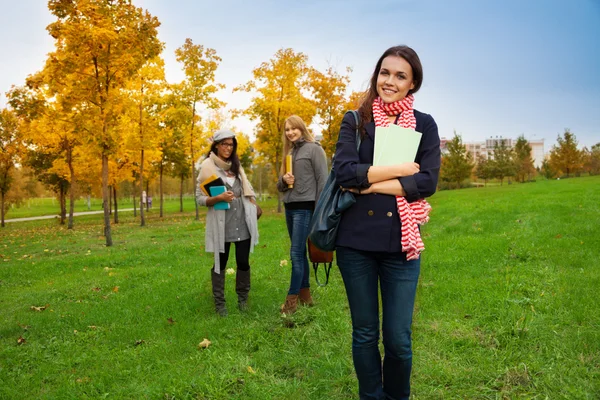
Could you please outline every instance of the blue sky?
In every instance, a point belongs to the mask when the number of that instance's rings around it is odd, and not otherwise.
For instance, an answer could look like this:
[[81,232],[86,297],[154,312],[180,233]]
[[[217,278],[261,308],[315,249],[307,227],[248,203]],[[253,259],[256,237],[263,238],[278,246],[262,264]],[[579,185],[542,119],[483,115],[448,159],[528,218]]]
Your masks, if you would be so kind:
[[[581,146],[590,146],[600,141],[600,0],[506,0],[500,1],[468,0],[368,0],[364,1],[332,0],[256,0],[252,1],[134,0],[135,4],[147,9],[162,22],[158,35],[166,45],[164,54],[168,80],[174,82],[184,78],[172,52],[189,37],[195,42],[215,49],[223,59],[216,78],[228,87],[218,95],[232,108],[245,108],[251,96],[243,93],[232,93],[232,88],[251,80],[251,70],[270,58],[279,48],[289,47],[308,55],[310,65],[323,70],[330,64],[342,72],[346,66],[353,67],[351,89],[364,89],[379,56],[389,46],[407,43],[419,53],[424,67],[424,84],[416,96],[415,107],[432,115],[438,123],[441,136],[450,138],[455,130],[467,141],[483,140],[490,136],[516,137],[521,134],[531,140],[545,139],[547,152],[566,127],[575,133]],[[0,52],[2,56],[0,75],[0,92],[5,93],[12,84],[22,85],[26,76],[40,69],[54,44],[44,29],[52,19],[43,0],[0,0]],[[233,124],[251,135],[252,124],[243,118]]]

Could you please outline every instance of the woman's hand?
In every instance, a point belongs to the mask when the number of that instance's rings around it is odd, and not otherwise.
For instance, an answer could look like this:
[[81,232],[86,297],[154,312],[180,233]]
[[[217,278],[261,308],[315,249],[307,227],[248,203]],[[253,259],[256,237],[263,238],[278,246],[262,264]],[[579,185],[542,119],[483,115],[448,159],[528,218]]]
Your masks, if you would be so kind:
[[289,185],[293,185],[295,181],[294,175],[293,175],[290,173],[285,173],[282,178],[285,183]]
[[231,203],[234,199],[235,197],[233,192],[231,191],[226,191],[221,194],[217,196],[219,202],[220,201]]
[[412,162],[405,162],[407,163],[399,164],[398,167],[398,171],[399,177],[411,176],[419,172],[420,168],[419,164]]

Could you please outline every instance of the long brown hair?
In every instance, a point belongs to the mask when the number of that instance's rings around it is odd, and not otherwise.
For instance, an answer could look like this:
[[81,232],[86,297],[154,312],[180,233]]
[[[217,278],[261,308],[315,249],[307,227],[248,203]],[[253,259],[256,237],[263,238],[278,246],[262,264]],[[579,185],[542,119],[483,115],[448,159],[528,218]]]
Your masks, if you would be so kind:
[[308,130],[305,123],[300,117],[296,115],[292,115],[286,119],[283,129],[282,136],[282,160],[280,170],[280,174],[281,176],[285,174],[285,158],[291,151],[293,144],[287,137],[285,131],[288,124],[294,129],[299,129],[302,133],[302,138],[307,142],[314,142],[315,140],[311,133]]
[[359,127],[363,136],[365,132],[364,128],[365,124],[373,120],[372,109],[373,101],[378,97],[377,88],[377,81],[383,60],[389,56],[393,56],[400,57],[407,61],[412,68],[414,88],[408,91],[408,95],[416,93],[420,89],[423,79],[423,70],[421,62],[416,52],[411,48],[404,45],[392,47],[386,50],[379,59],[377,63],[368,88],[362,96],[359,104],[358,111],[360,118],[360,122]]

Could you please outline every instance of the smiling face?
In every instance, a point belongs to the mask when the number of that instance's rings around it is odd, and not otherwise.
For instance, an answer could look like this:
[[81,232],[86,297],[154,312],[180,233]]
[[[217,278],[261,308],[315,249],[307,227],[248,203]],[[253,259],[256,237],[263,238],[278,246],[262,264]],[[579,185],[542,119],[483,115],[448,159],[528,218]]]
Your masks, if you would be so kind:
[[302,136],[302,130],[298,128],[294,128],[289,122],[285,122],[285,134],[287,138],[290,142],[294,143],[299,140]]
[[234,143],[233,138],[227,138],[216,144],[217,154],[218,157],[223,160],[226,161],[231,157],[233,151]]
[[389,56],[383,59],[379,73],[377,77],[377,93],[385,103],[392,103],[404,99],[410,90],[414,89],[415,85],[413,77],[413,72],[411,66],[404,58],[396,56]]

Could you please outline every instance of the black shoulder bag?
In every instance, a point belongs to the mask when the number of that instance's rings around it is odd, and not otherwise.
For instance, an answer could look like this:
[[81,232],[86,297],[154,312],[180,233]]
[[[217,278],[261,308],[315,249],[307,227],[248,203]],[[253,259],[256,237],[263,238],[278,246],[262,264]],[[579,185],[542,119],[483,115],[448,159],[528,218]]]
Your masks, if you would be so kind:
[[[332,252],[335,248],[335,244],[339,223],[343,212],[356,202],[354,195],[349,191],[343,191],[336,181],[335,172],[332,165],[330,173],[318,200],[309,227],[309,250],[313,246],[325,252]],[[331,267],[332,255],[324,255],[315,260],[311,257],[317,282],[320,286],[317,276],[318,262],[325,262],[326,283],[323,286],[327,284]],[[352,113],[355,119],[356,125],[356,147],[358,152],[361,143],[361,139],[359,131],[359,114],[355,111],[347,111]],[[309,251],[309,256],[312,254],[319,254],[323,252],[313,252]]]

